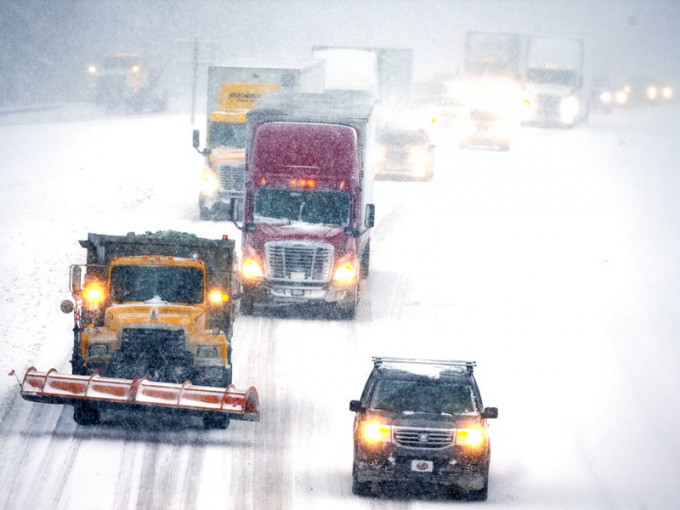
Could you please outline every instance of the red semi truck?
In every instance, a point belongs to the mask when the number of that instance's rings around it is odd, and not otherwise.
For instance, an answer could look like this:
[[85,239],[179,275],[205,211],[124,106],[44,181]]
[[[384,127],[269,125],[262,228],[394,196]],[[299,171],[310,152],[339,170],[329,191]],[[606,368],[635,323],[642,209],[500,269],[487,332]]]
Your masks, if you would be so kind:
[[241,313],[252,313],[256,303],[270,306],[304,304],[317,304],[333,308],[343,318],[353,318],[358,304],[360,281],[369,275],[370,231],[374,223],[375,207],[372,201],[373,175],[371,151],[374,143],[373,99],[361,92],[336,91],[321,93],[280,92],[266,95],[247,115],[247,126],[245,220],[243,227],[241,277],[243,292],[241,303]]

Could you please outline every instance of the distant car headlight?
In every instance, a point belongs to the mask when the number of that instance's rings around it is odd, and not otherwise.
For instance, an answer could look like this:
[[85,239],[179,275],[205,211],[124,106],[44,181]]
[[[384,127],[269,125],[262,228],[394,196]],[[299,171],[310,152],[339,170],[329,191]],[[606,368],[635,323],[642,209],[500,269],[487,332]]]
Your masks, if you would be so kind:
[[673,88],[670,86],[664,86],[662,89],[661,94],[663,98],[667,100],[672,98],[673,96]]
[[604,91],[600,94],[599,98],[601,102],[607,104],[611,103],[613,99],[613,94],[609,91]]
[[652,85],[647,87],[646,92],[647,98],[652,101],[656,100],[658,96],[658,89],[656,86]]
[[617,104],[622,105],[626,104],[628,100],[628,93],[624,90],[619,90],[615,95],[615,99]]
[[571,125],[575,120],[579,112],[579,103],[576,97],[572,96],[568,96],[561,101],[560,108],[560,118],[563,124],[567,125]]
[[427,171],[431,164],[432,159],[430,152],[426,149],[422,147],[414,147],[409,151],[408,161],[409,167],[413,169],[416,173],[423,174]]
[[374,154],[374,163],[377,165],[381,165],[385,162],[386,158],[386,150],[384,146],[380,145],[376,145],[375,147]]

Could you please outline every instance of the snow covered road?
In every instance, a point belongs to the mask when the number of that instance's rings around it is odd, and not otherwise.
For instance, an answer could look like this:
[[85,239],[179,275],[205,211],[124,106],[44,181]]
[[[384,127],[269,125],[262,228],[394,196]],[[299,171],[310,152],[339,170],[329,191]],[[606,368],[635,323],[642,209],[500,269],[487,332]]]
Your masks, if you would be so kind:
[[[478,360],[477,376],[487,406],[499,406],[500,418],[492,423],[493,448],[489,500],[476,505],[494,508],[673,509],[680,500],[680,442],[676,432],[680,426],[679,304],[680,158],[680,104],[675,104],[592,117],[589,124],[569,131],[523,128],[510,152],[458,151],[454,140],[440,133],[435,178],[431,183],[377,182],[375,199],[377,218],[371,255],[371,275],[364,285],[357,320],[345,322],[292,314],[260,314],[236,319],[234,339],[234,384],[256,385],[264,412],[260,423],[233,422],[227,431],[203,431],[198,422],[155,421],[114,414],[95,429],[75,425],[70,407],[40,405],[20,400],[14,378],[0,379],[1,508],[204,509],[430,508],[469,503],[435,498],[361,498],[351,495],[352,417],[347,402],[358,397],[371,365],[371,354]],[[60,300],[68,298],[68,266],[85,258],[77,242],[91,232],[114,234],[173,229],[208,237],[239,236],[232,224],[199,221],[196,204],[200,158],[190,146],[191,128],[186,117],[169,115],[17,124],[0,118],[0,220],[4,236],[0,240],[0,321],[2,370],[22,372],[29,366],[69,371],[72,319],[59,311]]]

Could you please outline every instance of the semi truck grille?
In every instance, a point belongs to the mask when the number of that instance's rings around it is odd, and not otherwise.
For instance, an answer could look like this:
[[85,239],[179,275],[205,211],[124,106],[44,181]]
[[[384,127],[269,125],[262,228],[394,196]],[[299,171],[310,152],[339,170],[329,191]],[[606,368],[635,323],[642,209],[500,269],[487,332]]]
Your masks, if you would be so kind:
[[325,243],[298,241],[283,241],[281,242],[270,242],[265,245],[265,270],[267,278],[271,280],[281,280],[297,282],[326,282],[330,280],[334,257],[334,249],[332,245]]
[[220,166],[219,171],[219,177],[222,189],[229,192],[236,192],[245,193],[245,168],[242,164],[237,166],[225,164]]
[[412,428],[394,427],[394,439],[397,444],[404,447],[413,448],[430,448],[428,449],[444,448],[453,445],[453,440],[454,436],[452,430],[444,429],[426,429]]

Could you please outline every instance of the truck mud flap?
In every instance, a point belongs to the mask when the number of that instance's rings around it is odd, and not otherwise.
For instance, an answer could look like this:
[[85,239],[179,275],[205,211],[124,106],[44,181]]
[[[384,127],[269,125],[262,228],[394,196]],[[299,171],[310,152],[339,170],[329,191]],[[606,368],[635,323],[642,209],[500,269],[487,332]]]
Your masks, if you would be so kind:
[[92,375],[82,375],[60,374],[54,369],[44,372],[37,371],[33,366],[26,371],[21,385],[20,394],[25,400],[42,403],[77,405],[87,402],[102,408],[120,408],[137,406],[162,408],[170,410],[180,410],[201,415],[208,413],[223,413],[230,419],[252,421],[260,421],[260,408],[257,390],[252,386],[245,390],[238,390],[232,384],[225,388],[193,385],[188,381],[181,384],[151,381],[145,378],[123,379],[101,377],[96,373]]

